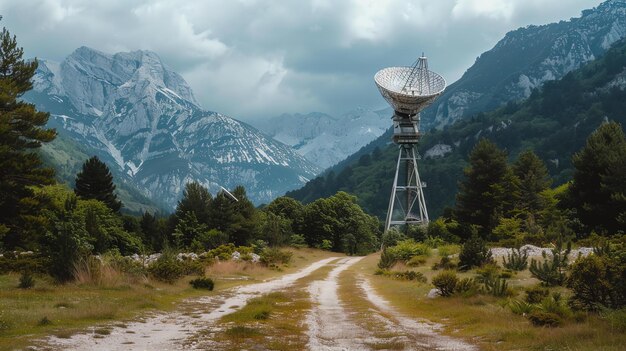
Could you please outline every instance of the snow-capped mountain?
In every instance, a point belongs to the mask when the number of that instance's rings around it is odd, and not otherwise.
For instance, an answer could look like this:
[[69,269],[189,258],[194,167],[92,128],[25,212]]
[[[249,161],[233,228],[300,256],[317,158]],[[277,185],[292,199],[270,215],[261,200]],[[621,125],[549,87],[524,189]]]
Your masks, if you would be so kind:
[[251,126],[221,114],[202,110],[195,99],[192,90],[181,76],[167,68],[154,52],[138,51],[110,55],[82,46],[60,63],[41,61],[34,79],[34,89],[24,99],[36,104],[38,108],[51,113],[49,124],[62,133],[66,133],[104,159],[116,175],[133,184],[145,195],[171,207],[175,205],[186,183],[193,180],[198,181],[215,193],[220,187],[231,188],[240,184],[245,186],[251,199],[258,203],[269,201],[291,189],[296,188],[318,173],[319,169],[287,146],[267,137]]
[[329,167],[344,159],[384,133],[391,125],[391,118],[393,112],[389,109],[377,111],[358,109],[337,117],[315,112],[304,115],[300,114],[287,114],[255,123],[258,128],[279,141],[293,147],[301,155],[313,163],[323,168]]
[[608,0],[593,9],[583,11],[582,17],[560,22],[538,26],[533,25],[510,32],[491,50],[483,53],[458,81],[451,85],[438,100],[421,114],[423,127],[440,127],[448,125],[461,118],[483,111],[494,109],[510,101],[520,100],[529,96],[534,88],[541,86],[544,82],[559,79],[583,64],[599,57],[616,41],[626,36],[626,0]]

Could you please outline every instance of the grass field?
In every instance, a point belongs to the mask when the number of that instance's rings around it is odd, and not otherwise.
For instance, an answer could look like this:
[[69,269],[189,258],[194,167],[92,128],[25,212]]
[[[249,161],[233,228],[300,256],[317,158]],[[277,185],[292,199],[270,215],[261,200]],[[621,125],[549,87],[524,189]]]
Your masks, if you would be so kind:
[[[411,269],[422,272],[428,279],[427,284],[395,280],[391,278],[374,275],[380,254],[372,254],[351,268],[355,274],[362,274],[370,280],[375,290],[400,311],[410,317],[423,318],[445,325],[444,333],[451,336],[460,337],[479,346],[483,350],[624,350],[626,346],[626,333],[613,329],[607,321],[595,315],[588,315],[581,323],[570,319],[558,328],[534,327],[525,317],[514,314],[504,306],[505,299],[481,295],[467,298],[461,297],[438,298],[432,299],[425,297],[432,287],[431,278],[440,271],[431,270],[432,265],[439,259],[435,251],[423,266]],[[537,280],[531,277],[527,270],[509,278],[509,284],[518,294],[517,298],[523,298],[522,288],[538,284]],[[458,276],[474,276],[471,271]],[[558,288],[561,292],[566,289]]]
[[110,284],[79,284],[73,283],[61,285],[54,284],[50,278],[45,276],[35,276],[35,287],[28,289],[18,289],[19,274],[0,275],[0,349],[14,349],[26,347],[31,340],[51,335],[67,337],[86,327],[103,326],[102,331],[106,330],[106,325],[123,323],[136,318],[149,311],[166,311],[175,309],[180,302],[188,298],[217,294],[226,289],[236,286],[257,282],[295,271],[306,266],[315,261],[335,255],[326,251],[307,249],[289,249],[293,254],[291,263],[280,270],[274,270],[250,263],[223,262],[207,267],[206,274],[216,282],[214,291],[194,290],[187,283],[195,277],[186,277],[171,285],[147,279],[142,279],[130,282],[123,279],[112,279]]

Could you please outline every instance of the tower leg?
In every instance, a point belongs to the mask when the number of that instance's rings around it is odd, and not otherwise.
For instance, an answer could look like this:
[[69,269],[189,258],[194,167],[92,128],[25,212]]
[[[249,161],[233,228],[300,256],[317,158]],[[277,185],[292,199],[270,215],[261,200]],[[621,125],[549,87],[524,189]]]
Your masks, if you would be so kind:
[[[417,157],[415,148],[413,144],[405,144],[399,146],[399,154],[396,169],[385,225],[385,231],[389,230],[392,226],[398,225],[427,224],[429,220],[421,181],[417,166]],[[406,177],[400,177],[401,171]]]

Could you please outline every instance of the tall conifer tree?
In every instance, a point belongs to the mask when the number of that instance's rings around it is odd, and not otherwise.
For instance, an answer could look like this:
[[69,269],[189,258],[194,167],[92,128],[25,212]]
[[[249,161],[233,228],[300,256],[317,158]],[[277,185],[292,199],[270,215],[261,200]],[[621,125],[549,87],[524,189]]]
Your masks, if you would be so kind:
[[82,171],[78,173],[75,182],[75,194],[84,199],[95,199],[104,202],[109,208],[115,212],[119,211],[122,205],[114,191],[116,187],[113,182],[113,177],[109,169],[97,156],[93,156],[83,164]]
[[610,234],[614,234],[619,230],[625,231],[624,223],[626,215],[626,176],[623,172],[626,155],[626,137],[620,125],[614,122],[610,122],[602,125],[588,137],[586,144],[572,159],[575,169],[573,180],[570,190],[571,199],[580,219],[589,229]]
[[20,97],[32,88],[31,80],[38,65],[36,60],[26,62],[23,58],[23,49],[18,47],[15,36],[11,36],[8,29],[4,28],[0,34],[0,241],[4,241],[5,247],[9,249],[19,246],[26,248],[31,247],[34,239],[27,238],[29,233],[34,233],[37,229],[29,230],[34,222],[39,204],[34,197],[31,186],[50,184],[54,182],[52,169],[42,167],[41,159],[35,151],[42,143],[52,141],[56,135],[55,131],[44,127],[48,120],[49,113],[37,111],[34,105],[21,101]]
[[483,238],[490,234],[492,229],[497,225],[500,217],[510,211],[513,204],[516,190],[515,185],[516,179],[507,165],[507,154],[493,143],[486,139],[481,139],[470,153],[469,165],[464,171],[465,178],[459,185],[459,191],[456,201],[455,213],[460,223],[467,225],[480,225],[480,232]]

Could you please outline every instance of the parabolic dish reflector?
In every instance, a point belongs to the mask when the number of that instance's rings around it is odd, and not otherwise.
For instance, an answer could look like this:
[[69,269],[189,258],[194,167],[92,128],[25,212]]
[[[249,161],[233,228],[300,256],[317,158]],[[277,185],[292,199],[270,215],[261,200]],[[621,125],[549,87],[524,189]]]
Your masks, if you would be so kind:
[[395,111],[411,115],[417,114],[429,105],[442,93],[446,86],[445,79],[438,74],[427,69],[414,67],[388,67],[377,72],[374,78],[377,86],[384,99],[393,107]]

